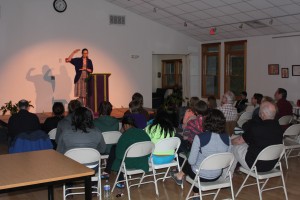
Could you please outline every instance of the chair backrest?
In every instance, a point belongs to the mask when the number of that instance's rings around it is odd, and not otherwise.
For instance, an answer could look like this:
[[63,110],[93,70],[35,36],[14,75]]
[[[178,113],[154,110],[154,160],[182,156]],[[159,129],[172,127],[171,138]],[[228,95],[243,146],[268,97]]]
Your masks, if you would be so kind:
[[[68,150],[64,155],[82,164],[84,164],[88,166],[89,167],[94,167],[95,165],[95,163],[100,166],[101,157],[100,153],[96,150],[92,148],[73,148],[75,149]],[[96,163],[97,162],[99,163]],[[90,165],[92,166],[89,166]]]
[[285,136],[296,136],[300,134],[300,124],[296,124],[292,125],[285,130],[284,135]]
[[283,116],[278,120],[280,125],[287,125],[292,121],[293,117],[292,115],[285,115],[287,116]]
[[284,145],[282,144],[278,144],[276,145],[272,145],[265,148],[261,151],[257,157],[256,161],[254,162],[254,166],[258,160],[266,161],[273,160],[280,158],[283,155],[284,151]]
[[51,140],[55,140],[57,128],[52,129],[49,133],[48,132],[49,137]]
[[229,166],[231,166],[234,160],[234,156],[232,153],[228,152],[223,152],[225,153],[219,153],[211,155],[205,158],[202,162],[199,168],[199,172],[201,170],[216,170],[226,168]]
[[237,122],[238,126],[241,127],[242,127],[243,124],[249,120],[253,118],[252,117],[253,112],[248,111],[243,113],[242,113]]
[[121,136],[122,134],[121,132],[117,131],[108,131],[106,132],[102,132],[103,137],[106,144],[116,144]]
[[172,137],[170,138],[166,138],[161,140],[155,144],[155,148],[154,151],[157,152],[162,152],[167,151],[174,150],[175,154],[179,148],[180,144],[181,144],[181,140],[177,137]]
[[144,142],[139,142],[135,143],[128,147],[125,153],[123,160],[125,159],[125,157],[131,158],[138,157],[142,157],[151,154],[153,150],[155,145],[150,141],[146,141]]

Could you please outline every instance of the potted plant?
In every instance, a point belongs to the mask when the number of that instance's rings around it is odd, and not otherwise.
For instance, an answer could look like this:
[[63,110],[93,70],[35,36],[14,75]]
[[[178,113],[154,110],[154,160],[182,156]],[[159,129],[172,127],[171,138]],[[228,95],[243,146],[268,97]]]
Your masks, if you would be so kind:
[[[2,111],[2,115],[4,115],[8,112],[6,111],[9,111],[11,115],[16,114],[19,110],[18,103],[13,104],[12,101],[10,101],[6,103],[2,106],[1,105],[0,111]],[[30,100],[29,102],[29,107],[34,107],[34,106],[30,104]]]

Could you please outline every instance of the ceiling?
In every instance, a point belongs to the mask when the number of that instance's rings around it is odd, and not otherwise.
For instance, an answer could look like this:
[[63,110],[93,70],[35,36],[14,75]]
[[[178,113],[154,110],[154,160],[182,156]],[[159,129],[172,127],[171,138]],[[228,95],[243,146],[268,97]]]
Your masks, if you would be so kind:
[[[300,32],[300,0],[105,0],[107,1],[154,21],[190,36],[200,41],[208,41],[250,37],[253,36],[268,35]],[[216,30],[214,35],[209,35],[212,28]]]

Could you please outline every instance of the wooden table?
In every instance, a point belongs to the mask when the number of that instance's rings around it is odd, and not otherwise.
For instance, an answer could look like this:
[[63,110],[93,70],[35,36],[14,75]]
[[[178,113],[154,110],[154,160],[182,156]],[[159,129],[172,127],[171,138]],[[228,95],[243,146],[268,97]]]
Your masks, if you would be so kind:
[[90,169],[83,165],[78,163],[67,157],[53,150],[45,150],[41,151],[37,151],[22,153],[0,155],[0,193],[8,192],[16,189],[30,187],[38,185],[48,185],[48,200],[54,200],[53,191],[53,185],[58,183],[81,179],[84,179],[85,183],[85,200],[92,200],[91,187],[91,177],[95,174],[94,170]]

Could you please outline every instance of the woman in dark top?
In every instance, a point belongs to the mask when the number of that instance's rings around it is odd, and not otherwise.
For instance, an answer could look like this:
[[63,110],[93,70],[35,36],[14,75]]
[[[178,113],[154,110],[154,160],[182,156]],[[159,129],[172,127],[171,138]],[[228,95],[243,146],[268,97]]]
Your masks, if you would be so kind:
[[50,117],[47,118],[44,123],[42,127],[42,131],[43,130],[47,133],[49,133],[52,129],[57,128],[57,125],[60,120],[64,118],[64,114],[65,110],[63,104],[60,102],[55,102],[52,107],[52,112],[54,116]]
[[76,49],[71,53],[69,57],[64,60],[68,63],[70,63],[69,62],[74,65],[76,73],[74,80],[75,87],[74,94],[75,92],[74,96],[79,97],[79,98],[83,104],[84,105],[86,105],[86,96],[87,92],[86,83],[86,78],[87,78],[89,74],[93,72],[93,66],[92,62],[88,57],[88,50],[86,49],[82,49],[82,57],[73,58],[73,57],[76,53],[80,51],[80,49]]

